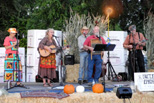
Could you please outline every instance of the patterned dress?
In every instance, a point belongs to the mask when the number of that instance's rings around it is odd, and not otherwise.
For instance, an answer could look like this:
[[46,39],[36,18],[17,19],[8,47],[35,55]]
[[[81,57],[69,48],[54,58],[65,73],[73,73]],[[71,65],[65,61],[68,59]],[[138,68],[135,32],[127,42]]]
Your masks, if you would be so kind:
[[[12,81],[14,82],[18,81],[22,81],[22,68],[20,60],[18,53],[18,51],[16,47],[13,47],[9,49],[6,49],[5,53],[6,57],[5,55],[4,70],[4,82],[8,81]],[[8,35],[4,40],[4,44],[2,45],[6,46],[10,46],[14,44],[15,41],[16,43],[17,39],[14,37],[12,40]]]
[[[40,58],[38,68],[38,76],[39,74],[41,78],[46,78],[51,79],[56,78],[56,70],[55,72],[56,66],[56,62],[55,57],[56,57],[55,53],[51,53],[49,56],[45,57],[42,57],[40,54]],[[49,37],[44,37],[39,44],[38,48],[39,50],[39,48],[44,49],[44,46],[48,46],[55,45],[57,48],[56,42],[53,40],[51,43],[48,38]]]

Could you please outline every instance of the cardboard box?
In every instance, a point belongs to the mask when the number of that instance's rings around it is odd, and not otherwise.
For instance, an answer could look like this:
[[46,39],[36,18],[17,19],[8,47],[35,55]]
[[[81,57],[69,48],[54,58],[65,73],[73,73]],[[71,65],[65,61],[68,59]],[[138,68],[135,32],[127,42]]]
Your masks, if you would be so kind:
[[27,43],[27,47],[37,47],[39,42],[39,40],[40,42],[42,38],[46,36],[45,35],[46,30],[39,30],[33,29],[35,30],[28,30],[28,34],[27,38],[28,42]]
[[22,75],[22,82],[26,82],[26,81],[25,78],[26,80],[25,76],[25,72],[23,72]]
[[[46,30],[42,30],[34,29],[32,30],[28,30],[28,34],[27,38],[28,42],[27,43],[27,47],[32,47],[35,48],[33,47],[37,48],[39,44],[40,41],[44,38],[46,34]],[[57,40],[60,41],[60,46],[61,44],[62,36],[62,32],[57,30],[54,30],[54,35],[58,37]],[[58,46],[58,43],[57,44]]]
[[25,78],[27,78],[27,82],[36,82],[35,77],[38,73],[38,66],[34,66],[30,67],[27,67],[27,74],[26,72],[27,77]]
[[0,76],[4,76],[4,66],[0,66]]
[[0,76],[0,83],[4,83],[4,76]]
[[39,62],[39,56],[40,56],[37,50],[37,48],[27,48],[27,66],[37,66]]

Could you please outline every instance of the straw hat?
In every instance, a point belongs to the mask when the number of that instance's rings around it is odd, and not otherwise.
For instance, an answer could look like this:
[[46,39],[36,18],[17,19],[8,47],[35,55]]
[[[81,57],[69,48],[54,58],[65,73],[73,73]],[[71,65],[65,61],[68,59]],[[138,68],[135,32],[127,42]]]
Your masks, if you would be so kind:
[[84,26],[83,25],[82,30],[85,29],[85,30],[90,29],[88,27]]
[[9,28],[8,31],[10,33],[17,33],[17,32],[16,28]]

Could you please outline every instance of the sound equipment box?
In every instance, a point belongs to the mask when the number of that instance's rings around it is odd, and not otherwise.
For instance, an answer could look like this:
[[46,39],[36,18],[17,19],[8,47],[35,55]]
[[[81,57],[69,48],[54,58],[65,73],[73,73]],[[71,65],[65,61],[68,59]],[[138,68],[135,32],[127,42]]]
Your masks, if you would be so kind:
[[122,76],[122,81],[127,81],[128,80],[127,77],[127,73],[125,72],[119,72],[118,75]]
[[74,65],[74,55],[65,55],[64,60],[65,65]]
[[35,81],[38,82],[43,82],[43,79],[39,76],[41,75],[36,75],[35,77]]
[[130,87],[119,87],[117,90],[116,94],[119,99],[131,98],[132,96],[132,91]]

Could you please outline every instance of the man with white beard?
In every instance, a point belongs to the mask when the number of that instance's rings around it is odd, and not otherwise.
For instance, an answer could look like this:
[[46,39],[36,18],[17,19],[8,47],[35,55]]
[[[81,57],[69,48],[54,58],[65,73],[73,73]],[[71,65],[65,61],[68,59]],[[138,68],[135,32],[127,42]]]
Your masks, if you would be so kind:
[[[106,44],[105,40],[104,39],[104,38],[99,35],[99,27],[97,26],[95,26],[93,30],[93,35],[89,36],[85,41],[83,45],[84,45],[84,48],[88,49],[90,52],[88,56],[88,85],[91,86],[92,86],[92,84],[93,81],[96,83],[100,82],[98,80],[101,74],[102,70],[102,60],[101,53],[103,52],[93,52],[94,48],[95,45],[98,44]],[[95,63],[95,69],[96,67],[94,77],[92,77],[93,73],[93,67]]]

